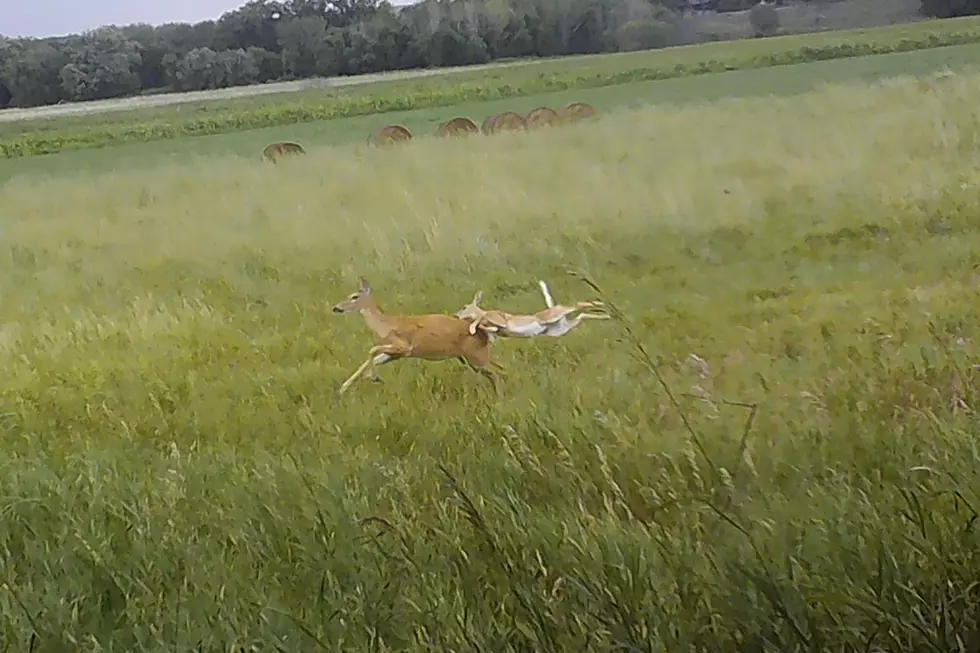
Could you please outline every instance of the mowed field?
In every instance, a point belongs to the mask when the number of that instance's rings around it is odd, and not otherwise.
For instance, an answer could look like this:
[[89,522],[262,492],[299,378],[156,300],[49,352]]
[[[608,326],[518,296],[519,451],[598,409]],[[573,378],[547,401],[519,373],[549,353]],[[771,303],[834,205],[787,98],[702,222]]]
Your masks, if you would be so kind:
[[[719,75],[508,102],[3,161],[0,332],[0,424],[4,455],[0,486],[0,641],[11,651],[650,651],[975,650],[980,644],[977,421],[980,167],[980,75],[968,70],[972,50],[952,49]],[[535,282],[545,278],[560,303],[599,297],[612,305],[616,320],[587,322],[564,338],[495,341],[492,355],[508,369],[499,393],[458,362],[399,361],[379,368],[383,383],[360,382],[342,397],[335,393],[374,342],[361,316],[330,311],[356,289],[364,276],[387,313],[453,312],[483,289],[484,306],[529,313],[545,306]],[[604,110],[600,120],[530,132],[450,140],[423,138],[393,149],[363,146],[369,128],[397,120],[425,134],[442,118],[587,100]],[[272,167],[259,162],[260,147],[280,137],[301,140],[310,153]]]

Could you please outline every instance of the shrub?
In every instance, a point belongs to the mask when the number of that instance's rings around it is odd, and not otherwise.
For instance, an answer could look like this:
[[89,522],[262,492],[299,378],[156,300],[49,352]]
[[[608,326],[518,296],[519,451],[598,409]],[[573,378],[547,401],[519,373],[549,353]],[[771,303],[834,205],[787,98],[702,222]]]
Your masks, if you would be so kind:
[[778,12],[775,6],[761,3],[756,5],[751,9],[749,17],[754,33],[756,37],[762,37],[773,36],[779,31],[780,25],[780,21]]
[[939,18],[946,18],[966,16],[980,14],[980,0],[922,0],[920,8],[921,15]]

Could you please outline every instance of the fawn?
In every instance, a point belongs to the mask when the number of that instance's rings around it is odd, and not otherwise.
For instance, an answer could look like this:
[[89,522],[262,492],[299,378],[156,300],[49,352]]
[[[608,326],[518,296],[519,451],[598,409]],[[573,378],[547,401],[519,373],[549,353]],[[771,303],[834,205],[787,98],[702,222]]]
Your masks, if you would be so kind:
[[586,312],[592,310],[604,310],[602,302],[578,302],[573,306],[558,305],[554,301],[544,281],[539,281],[539,286],[548,307],[531,315],[517,315],[494,309],[486,310],[479,306],[484,292],[478,291],[471,302],[453,315],[471,322],[469,329],[474,334],[479,330],[504,337],[525,338],[540,336],[561,337],[579,325],[585,319],[608,319],[612,317],[605,312],[597,313]]

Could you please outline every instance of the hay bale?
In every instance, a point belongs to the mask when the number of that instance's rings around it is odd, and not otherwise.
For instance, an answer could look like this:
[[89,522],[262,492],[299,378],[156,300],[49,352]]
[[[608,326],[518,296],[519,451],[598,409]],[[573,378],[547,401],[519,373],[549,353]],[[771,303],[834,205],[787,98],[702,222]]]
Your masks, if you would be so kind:
[[406,127],[395,124],[382,127],[371,134],[368,138],[368,145],[387,145],[410,140],[413,138],[412,134]]
[[493,133],[493,125],[498,115],[493,115],[486,117],[481,126],[481,130],[483,134],[488,135]]
[[520,114],[510,111],[506,111],[495,116],[491,128],[491,133],[495,133],[503,131],[516,131],[525,129],[526,125],[524,117]]
[[553,109],[543,106],[531,110],[525,117],[525,122],[528,129],[540,126],[546,126],[557,122],[559,118],[559,113]]
[[598,113],[594,107],[586,103],[576,102],[566,106],[561,115],[562,119],[571,122],[597,117]]
[[468,118],[464,117],[458,117],[446,121],[439,125],[437,133],[440,137],[460,135],[464,135],[474,133],[479,133],[480,129],[475,122]]
[[304,148],[297,143],[291,142],[276,142],[265,147],[262,154],[263,159],[275,163],[284,156],[288,156],[301,154],[305,154]]

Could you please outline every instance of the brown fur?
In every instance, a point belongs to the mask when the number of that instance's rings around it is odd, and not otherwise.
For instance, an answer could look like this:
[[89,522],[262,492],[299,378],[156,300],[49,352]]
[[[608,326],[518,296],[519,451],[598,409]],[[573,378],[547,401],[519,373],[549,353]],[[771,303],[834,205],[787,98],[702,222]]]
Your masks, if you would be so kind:
[[492,134],[493,130],[493,125],[498,115],[494,114],[486,117],[481,125],[481,132],[486,135]]
[[490,133],[496,133],[502,131],[513,131],[525,129],[526,127],[524,116],[520,114],[510,111],[505,111],[495,116],[490,129]]
[[559,113],[549,107],[540,107],[529,111],[525,118],[525,123],[529,129],[539,126],[544,126],[552,124],[558,121],[559,117]]
[[470,119],[465,117],[458,117],[443,122],[438,128],[438,135],[442,137],[457,135],[463,135],[473,133],[479,133],[480,130],[476,123]]
[[590,105],[585,103],[578,102],[572,103],[565,107],[561,114],[561,118],[570,122],[596,117],[598,113],[595,108]]
[[491,360],[490,338],[484,332],[470,333],[469,323],[456,317],[443,314],[410,315],[406,316],[384,315],[373,296],[371,286],[362,278],[358,291],[333,307],[333,312],[340,313],[356,311],[361,313],[368,327],[381,343],[371,348],[367,359],[341,386],[339,393],[343,393],[362,375],[377,381],[376,367],[401,358],[417,358],[427,360],[438,360],[456,358],[482,374],[489,380],[495,391],[498,390],[497,378],[491,367],[502,370],[503,366]]
[[284,156],[296,155],[301,154],[305,154],[304,148],[299,144],[291,142],[278,142],[269,145],[264,148],[262,155],[264,160],[270,161],[274,163]]
[[368,143],[375,145],[384,145],[411,140],[413,136],[410,130],[403,126],[395,124],[396,125],[388,125],[381,128],[372,133],[368,138]]

